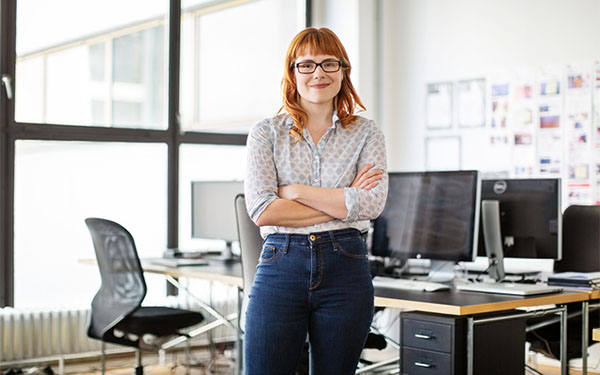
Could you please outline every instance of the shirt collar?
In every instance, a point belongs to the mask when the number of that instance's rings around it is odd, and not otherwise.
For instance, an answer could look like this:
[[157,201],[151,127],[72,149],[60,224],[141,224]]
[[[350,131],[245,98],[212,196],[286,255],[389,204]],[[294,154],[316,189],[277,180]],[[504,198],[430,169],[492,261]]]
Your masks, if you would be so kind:
[[339,118],[336,109],[335,108],[332,117],[332,127],[334,130],[337,126],[339,122]]
[[[334,129],[338,127],[337,126],[340,120],[336,110],[334,109],[332,116],[332,125],[330,128]],[[285,124],[291,128],[294,124],[293,123],[293,118],[289,115],[288,115],[285,121]]]

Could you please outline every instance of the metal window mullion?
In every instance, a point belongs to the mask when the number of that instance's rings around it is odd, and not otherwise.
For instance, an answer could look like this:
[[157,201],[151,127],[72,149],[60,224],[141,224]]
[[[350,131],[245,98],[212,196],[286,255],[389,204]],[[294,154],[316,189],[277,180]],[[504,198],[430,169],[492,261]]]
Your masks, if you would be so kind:
[[0,205],[0,271],[0,307],[10,306],[14,306],[14,218],[14,169],[15,139],[8,134],[0,136],[1,167],[0,185],[2,191],[0,194],[2,201]]
[[168,142],[168,133],[163,130],[137,129],[121,128],[113,128],[89,126],[77,126],[46,124],[24,123],[18,123],[18,126],[9,127],[7,131],[14,139],[41,140],[70,141],[88,141],[111,142]]
[[6,131],[14,124],[14,107],[16,91],[14,78],[15,74],[16,46],[16,0],[0,1],[0,75],[7,74],[13,78],[13,100],[8,100],[4,87],[0,86],[0,208],[0,307],[14,306],[14,240],[13,229],[14,207],[14,138]]
[[313,6],[312,8],[313,3],[312,0],[305,0],[305,27],[311,27],[312,25],[312,12]]
[[179,158],[179,145],[180,141],[179,136],[180,132],[179,115],[180,64],[181,0],[170,0],[169,4],[168,23],[168,46],[168,101],[167,110],[168,126],[167,130],[168,136],[168,189],[167,247],[178,247],[178,220]]
[[201,144],[224,145],[237,145],[242,146],[246,144],[247,134],[232,134],[214,133],[192,132],[187,132],[180,135],[180,143],[193,144]]

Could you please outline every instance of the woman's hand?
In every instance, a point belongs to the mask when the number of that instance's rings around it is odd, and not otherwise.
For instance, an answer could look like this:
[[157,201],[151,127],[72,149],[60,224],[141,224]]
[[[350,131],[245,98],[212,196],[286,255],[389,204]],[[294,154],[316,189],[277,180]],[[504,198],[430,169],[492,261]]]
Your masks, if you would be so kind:
[[353,187],[366,190],[370,190],[377,186],[383,175],[383,171],[380,169],[370,169],[374,167],[374,164],[370,163],[360,170],[352,183],[350,187]]

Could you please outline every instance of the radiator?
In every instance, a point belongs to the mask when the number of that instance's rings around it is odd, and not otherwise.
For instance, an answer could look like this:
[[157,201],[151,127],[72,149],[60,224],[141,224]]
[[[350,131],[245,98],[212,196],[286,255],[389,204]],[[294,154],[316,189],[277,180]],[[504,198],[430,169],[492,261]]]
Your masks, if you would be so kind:
[[[90,309],[74,310],[29,310],[7,307],[0,309],[0,363],[72,354],[95,352],[101,351],[101,341],[87,338],[87,329],[89,321]],[[206,339],[215,340],[230,339],[235,336],[235,331],[230,328],[221,326],[211,331],[210,336],[202,335],[193,340],[193,344],[206,344]],[[200,311],[204,314],[207,322],[215,319],[205,312],[193,301],[182,301],[175,298],[166,300],[166,305]],[[213,302],[215,308],[225,314],[229,314],[237,310],[237,302],[228,296]],[[124,348],[122,346],[107,344],[106,349]]]
[[80,353],[100,350],[100,342],[87,337],[86,333],[90,313],[89,309],[81,310],[61,310],[41,311],[12,308],[0,308],[0,362],[6,362],[68,354]]

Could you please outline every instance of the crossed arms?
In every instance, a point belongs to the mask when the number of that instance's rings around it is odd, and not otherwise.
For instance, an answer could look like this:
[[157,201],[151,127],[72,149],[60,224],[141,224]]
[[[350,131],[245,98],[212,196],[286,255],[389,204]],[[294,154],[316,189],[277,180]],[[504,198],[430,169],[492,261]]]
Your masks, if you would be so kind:
[[[298,184],[279,186],[278,198],[269,204],[257,219],[257,225],[262,226],[270,225],[275,226],[301,227],[323,223],[335,219],[345,219],[349,213],[346,206],[344,188],[324,188]],[[370,190],[377,186],[383,175],[383,171],[379,169],[373,169],[374,164],[368,164],[358,172],[350,187],[366,190]]]

